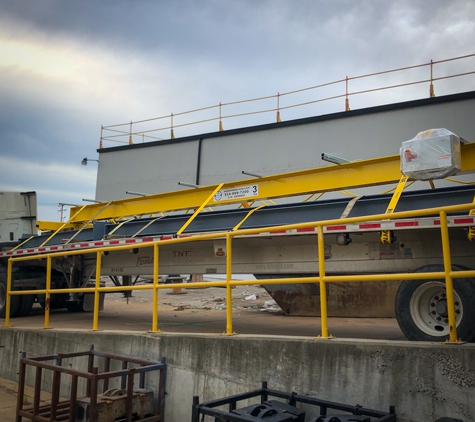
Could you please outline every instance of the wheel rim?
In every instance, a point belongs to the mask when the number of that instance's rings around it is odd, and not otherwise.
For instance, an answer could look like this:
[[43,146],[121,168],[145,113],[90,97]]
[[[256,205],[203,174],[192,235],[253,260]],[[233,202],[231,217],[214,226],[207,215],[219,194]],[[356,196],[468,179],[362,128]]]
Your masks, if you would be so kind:
[[[449,335],[448,311],[445,284],[440,282],[427,282],[417,288],[411,298],[410,303],[410,311],[412,319],[417,327],[426,334],[436,337],[443,337]],[[458,326],[463,317],[463,307],[459,295],[454,291],[454,298],[456,322],[456,326]]]

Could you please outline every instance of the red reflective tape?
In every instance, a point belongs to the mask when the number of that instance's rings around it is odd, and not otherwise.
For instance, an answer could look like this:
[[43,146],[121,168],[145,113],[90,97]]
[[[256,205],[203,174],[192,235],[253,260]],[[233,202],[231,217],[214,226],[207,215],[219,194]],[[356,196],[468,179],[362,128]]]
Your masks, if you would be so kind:
[[38,248],[38,252],[42,252],[46,251],[46,248],[42,247],[43,248]]
[[417,226],[420,224],[416,221],[412,221],[410,222],[395,222],[395,227],[412,227]]
[[72,244],[68,246],[71,248],[75,248],[76,246],[76,244]]
[[297,229],[297,233],[310,232],[315,232],[316,230],[317,229],[311,227],[309,228],[305,228]]
[[327,231],[340,230],[346,230],[347,226],[345,225],[341,225],[337,226],[329,226],[327,227]]
[[82,247],[88,247],[91,245],[88,243],[80,243],[79,246]]
[[183,234],[185,235],[179,235],[179,238],[183,238],[190,237],[192,236],[188,234]]
[[169,240],[173,238],[172,236],[164,236],[160,239],[163,240]]
[[361,224],[359,225],[359,229],[377,229],[381,228],[381,223],[367,223],[365,224]]
[[11,255],[14,253],[10,251],[5,254],[7,255]]
[[136,243],[136,239],[126,239],[125,242],[127,244]]
[[152,242],[155,240],[152,238],[144,238],[143,237],[142,242]]
[[275,231],[270,231],[269,234],[284,234],[288,232],[285,230],[277,230]]
[[455,218],[454,220],[454,224],[464,224],[468,223],[469,224],[473,224],[474,222],[474,218]]
[[25,252],[29,253],[33,253],[34,251],[34,249],[29,249]]
[[112,240],[114,241],[110,241],[110,245],[119,245],[120,241],[118,240]]
[[434,220],[434,225],[440,225],[440,220]]
[[24,252],[24,250],[19,250],[15,252],[18,254],[23,254]]
[[51,249],[49,250],[58,250],[58,246],[53,246],[49,248]]
[[94,242],[94,246],[104,246],[104,242]]

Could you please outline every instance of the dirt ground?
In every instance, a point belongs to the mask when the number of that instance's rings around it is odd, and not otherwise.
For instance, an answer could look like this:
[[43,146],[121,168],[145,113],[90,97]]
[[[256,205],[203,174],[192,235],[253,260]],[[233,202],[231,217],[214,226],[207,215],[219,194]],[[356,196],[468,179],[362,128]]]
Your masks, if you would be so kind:
[[[226,331],[226,289],[218,287],[188,288],[184,287],[177,295],[169,289],[159,291],[158,321],[159,330],[166,333],[200,333],[221,334]],[[236,286],[232,291],[233,306],[232,321],[232,330],[238,334],[301,336],[318,337],[321,333],[321,322],[319,317],[300,317],[286,316],[261,286]],[[152,314],[153,296],[151,290],[132,291],[132,297],[126,298],[120,293],[106,295],[104,310],[99,313],[99,330],[147,332],[152,329]],[[342,338],[397,340],[405,339],[394,318],[329,318],[329,332],[332,336]],[[51,310],[50,325],[52,329],[66,329],[89,330],[93,328],[92,312],[70,313],[64,309]],[[44,328],[44,310],[36,303],[31,313],[26,317],[11,319],[11,327]]]

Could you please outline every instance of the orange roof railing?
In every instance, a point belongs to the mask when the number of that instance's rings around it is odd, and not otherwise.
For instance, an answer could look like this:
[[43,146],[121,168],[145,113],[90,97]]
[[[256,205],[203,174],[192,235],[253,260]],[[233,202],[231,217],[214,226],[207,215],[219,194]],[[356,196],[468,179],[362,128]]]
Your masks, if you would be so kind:
[[[174,139],[176,129],[200,125],[202,134],[205,131],[224,130],[223,120],[230,121],[234,119],[264,114],[275,113],[275,121],[281,122],[281,112],[299,107],[303,107],[338,99],[344,99],[344,110],[350,111],[350,97],[405,87],[429,84],[429,97],[435,97],[434,82],[456,78],[475,74],[475,70],[463,71],[468,67],[475,69],[475,53],[442,60],[377,72],[349,77],[330,82],[272,95],[237,101],[226,102],[195,109],[132,122],[103,126],[101,127],[100,148],[107,142],[131,144],[141,142]],[[444,70],[442,65],[457,61],[463,64],[457,68],[452,67]],[[316,96],[315,93],[327,88],[331,90],[329,95]],[[377,79],[380,75],[384,77],[384,84],[378,84]],[[299,93],[307,95],[304,101],[298,100]],[[257,123],[253,119],[252,124],[258,124],[269,123],[268,119]],[[434,77],[435,66],[442,75]],[[218,127],[210,126],[210,122],[218,122]],[[194,134],[184,130],[182,136]],[[289,104],[280,105],[284,98]],[[411,79],[410,71],[416,73]],[[473,59],[472,63],[467,63],[467,59]],[[315,110],[311,109],[311,113],[315,114]],[[350,85],[355,87],[350,91]],[[429,72],[424,75],[428,68]]]

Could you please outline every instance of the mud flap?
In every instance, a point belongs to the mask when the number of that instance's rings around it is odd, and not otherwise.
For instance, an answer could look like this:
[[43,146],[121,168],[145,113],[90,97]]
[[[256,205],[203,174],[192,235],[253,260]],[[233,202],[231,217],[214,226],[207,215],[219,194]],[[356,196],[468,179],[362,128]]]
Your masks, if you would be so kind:
[[[92,293],[85,293],[84,295],[83,310],[87,312],[93,312],[94,310],[94,294]],[[99,311],[101,311],[104,309],[104,305],[105,293],[100,293],[99,296]]]

